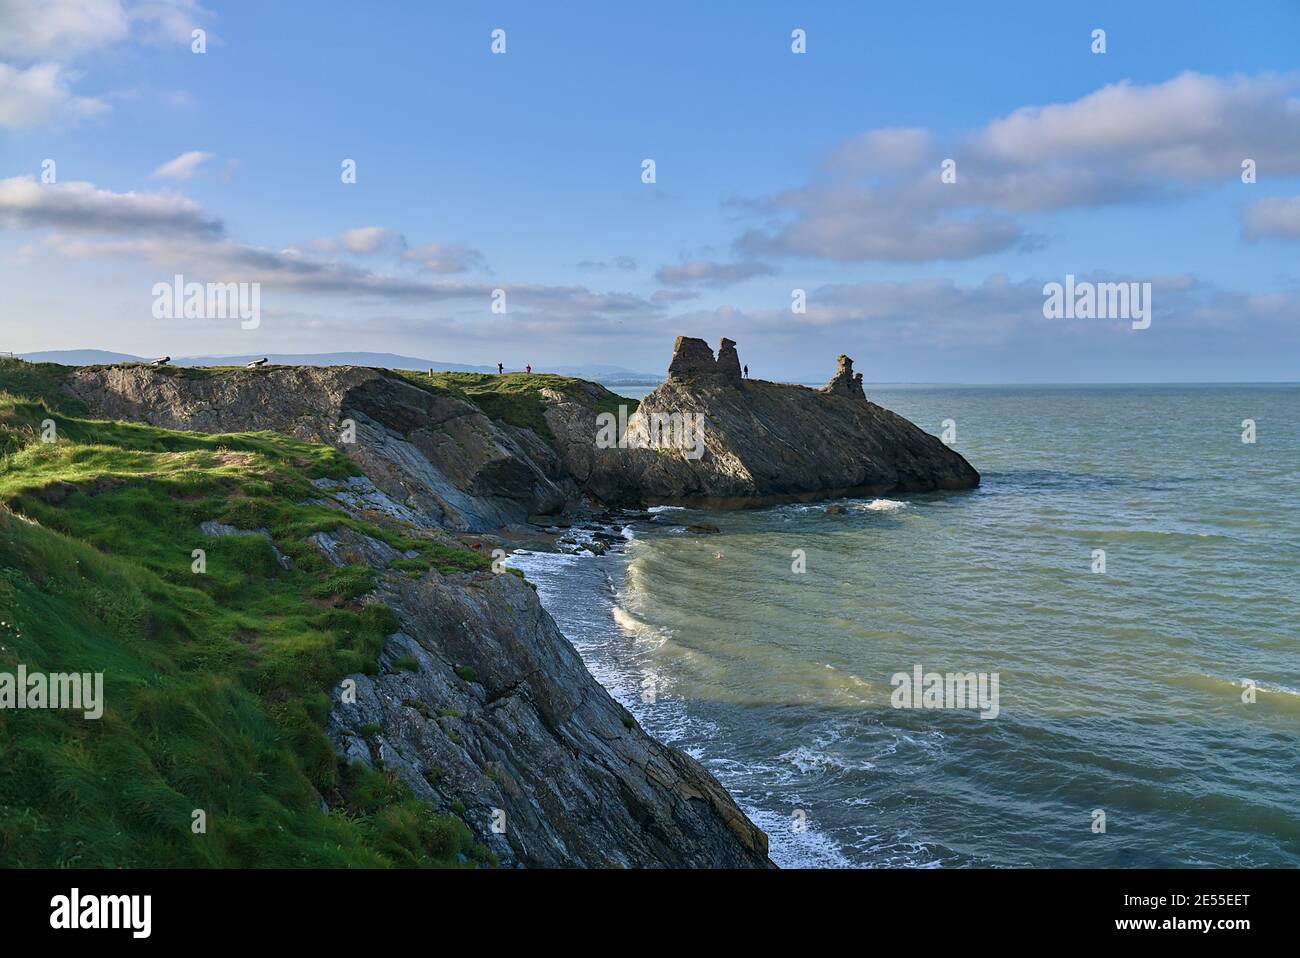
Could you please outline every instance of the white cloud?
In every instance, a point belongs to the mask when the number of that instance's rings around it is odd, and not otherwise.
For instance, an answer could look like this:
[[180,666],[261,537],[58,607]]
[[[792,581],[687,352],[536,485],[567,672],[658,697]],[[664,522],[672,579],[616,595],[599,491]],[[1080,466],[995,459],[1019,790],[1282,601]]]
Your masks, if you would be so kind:
[[417,263],[425,270],[436,273],[459,273],[483,267],[485,261],[482,252],[460,244],[448,244],[432,243],[406,249],[402,255],[403,259]]
[[655,278],[666,285],[673,286],[700,285],[713,288],[722,288],[756,276],[772,275],[775,271],[768,265],[755,261],[725,263],[703,260],[692,260],[673,265],[664,265],[655,274]]
[[1300,310],[1300,292],[1257,294],[1223,288],[1192,275],[1132,276],[1098,271],[1077,276],[1077,281],[1108,282],[1135,281],[1152,283],[1152,324],[1149,330],[1135,331],[1128,320],[1050,320],[1043,318],[1043,284],[1049,279],[1061,283],[1063,276],[1014,280],[997,273],[979,283],[961,284],[946,278],[825,285],[808,291],[806,314],[793,314],[787,306],[753,310],[723,309],[673,317],[680,328],[713,328],[735,339],[743,335],[754,340],[788,336],[811,342],[849,344],[869,356],[890,349],[991,349],[990,355],[1069,357],[1072,348],[1086,346],[1103,357],[1108,344],[1122,342],[1154,356],[1176,341],[1194,352],[1216,337],[1237,342],[1245,330],[1265,343],[1300,342],[1300,331],[1293,319]]
[[0,54],[24,59],[50,57],[65,59],[117,41],[126,36],[130,21],[120,0],[4,0],[0,5]]
[[77,96],[71,92],[70,85],[75,76],[57,63],[40,63],[23,70],[0,62],[0,126],[22,128],[71,121],[98,114],[108,110],[108,105],[100,99]]
[[[155,46],[168,46],[179,45],[189,49],[192,31],[198,27],[205,27],[214,15],[195,0],[135,0],[130,5],[129,11],[135,33],[141,42]],[[208,43],[213,42],[214,38],[209,30]]]
[[851,139],[836,149],[827,160],[827,167],[841,172],[872,175],[898,173],[913,170],[936,157],[937,145],[935,136],[928,130],[916,128],[884,128],[866,132]]
[[1264,238],[1300,239],[1300,196],[1295,197],[1274,197],[1258,201],[1245,209],[1242,215],[1243,234],[1247,239],[1256,240]]
[[663,289],[654,292],[650,298],[654,304],[667,304],[688,301],[700,298],[702,294],[698,291],[681,289]]
[[[737,238],[736,248],[752,255],[798,255],[842,261],[917,261],[970,258],[1040,242],[1015,217],[1019,214],[1174,198],[1211,183],[1235,181],[1247,157],[1274,175],[1300,174],[1300,74],[1224,78],[1187,72],[1157,85],[1112,84],[1071,102],[1021,108],[947,144],[925,129],[884,129],[865,132],[833,151],[824,164],[825,175],[804,186],[751,201],[732,201],[743,214],[764,218]],[[941,160],[955,160],[955,183],[940,180]]]
[[584,260],[577,263],[577,267],[581,269],[591,269],[596,270],[615,269],[633,271],[638,267],[636,261],[632,256],[621,255],[605,260]]
[[49,58],[64,61],[119,42],[132,36],[143,42],[157,44],[189,42],[192,29],[209,21],[212,15],[196,0],[135,0],[125,3],[120,0],[0,0],[0,55],[26,60]]
[[[0,127],[33,127],[71,121],[103,112],[109,108],[104,99],[73,94],[71,83],[79,77],[65,65],[81,55],[131,39],[146,43],[188,47],[191,30],[212,16],[197,0],[134,0],[125,4],[119,0],[0,0],[0,56],[27,64],[25,69],[0,61]],[[173,92],[164,96],[184,97],[188,94]]]
[[1025,165],[1099,158],[1115,161],[1131,172],[1191,181],[1225,179],[1239,174],[1241,160],[1250,156],[1274,172],[1300,173],[1300,99],[1296,98],[1297,76],[1222,77],[1186,72],[1163,83],[1141,86],[1125,82],[1108,85],[1073,102],[1022,108],[988,125],[975,143],[1011,164]]
[[413,264],[428,272],[443,274],[461,273],[485,267],[485,260],[481,252],[461,244],[432,243],[411,247],[403,234],[388,227],[374,225],[349,229],[338,236],[315,240],[310,244],[313,249],[326,254],[345,252],[364,257],[386,251],[401,261]]
[[158,167],[150,174],[151,178],[158,179],[187,180],[193,177],[202,163],[214,155],[210,153],[196,150],[186,152]]
[[377,272],[349,264],[304,254],[294,249],[276,250],[225,240],[141,238],[100,240],[58,235],[50,238],[47,247],[69,259],[120,259],[153,269],[164,280],[176,272],[214,282],[258,282],[267,291],[282,291],[317,297],[379,302],[395,307],[404,304],[438,304],[471,323],[489,319],[497,335],[503,328],[500,317],[490,312],[495,288],[507,290],[508,322],[513,328],[552,332],[609,329],[625,321],[635,324],[660,315],[661,305],[631,294],[597,292],[581,286],[563,287],[524,283],[436,282]]
[[791,191],[767,200],[767,212],[788,218],[777,226],[746,231],[735,241],[738,250],[753,255],[803,255],[839,261],[915,261],[970,258],[1002,250],[1029,241],[1021,227],[1005,214],[988,211],[958,211],[950,213],[935,209],[932,203],[848,185]]
[[31,177],[15,177],[0,181],[0,228],[53,228],[78,232],[145,233],[152,235],[185,235],[218,236],[224,231],[220,220],[208,217],[197,203],[184,197],[167,194],[114,193],[83,182],[41,184]]
[[377,226],[371,226],[347,230],[341,236],[341,244],[352,253],[365,254],[374,253],[389,243],[401,241],[401,235],[388,228]]

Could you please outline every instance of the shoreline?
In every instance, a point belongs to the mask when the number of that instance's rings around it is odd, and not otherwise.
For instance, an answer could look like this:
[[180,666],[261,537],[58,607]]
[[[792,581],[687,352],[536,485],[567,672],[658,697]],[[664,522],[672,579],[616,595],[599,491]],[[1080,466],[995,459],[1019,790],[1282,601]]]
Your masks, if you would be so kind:
[[[642,697],[655,680],[655,669],[639,667],[639,657],[647,654],[643,643],[656,637],[637,634],[638,618],[619,601],[625,573],[634,557],[628,551],[646,538],[636,535],[646,524],[669,534],[698,537],[712,542],[722,536],[689,532],[691,507],[663,505],[617,517],[626,519],[622,543],[598,554],[581,549],[535,548],[512,552],[504,564],[520,571],[537,589],[539,598],[596,682],[636,718],[648,735],[663,745],[682,749],[711,773],[746,815],[769,839],[768,855],[780,868],[850,868],[863,866],[851,859],[837,839],[810,828],[798,836],[791,831],[789,818],[769,803],[762,803],[741,786],[733,772],[744,760],[729,749],[708,749],[703,743],[731,741],[736,729],[720,727],[715,720],[700,715],[691,699],[663,695],[648,703]],[[608,617],[600,624],[598,633],[569,627],[573,607]],[[545,544],[549,536],[534,537],[534,544]],[[608,562],[619,563],[614,571]]]

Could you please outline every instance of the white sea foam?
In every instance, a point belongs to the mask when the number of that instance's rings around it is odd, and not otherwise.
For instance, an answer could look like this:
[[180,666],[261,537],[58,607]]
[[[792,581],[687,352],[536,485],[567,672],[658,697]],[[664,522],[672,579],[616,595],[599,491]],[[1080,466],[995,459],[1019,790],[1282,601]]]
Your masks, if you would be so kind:
[[875,764],[868,761],[855,761],[847,762],[837,755],[808,746],[799,746],[778,756],[778,758],[790,763],[802,774],[826,770],[849,771],[855,770],[864,771],[875,769]]
[[797,832],[792,829],[793,817],[764,808],[757,807],[741,799],[740,804],[750,819],[768,835],[770,844],[769,855],[780,867],[848,868],[853,864],[845,855],[841,845],[819,828],[816,819],[809,816],[805,830]]
[[636,639],[651,641],[661,646],[669,637],[668,631],[661,627],[655,626],[645,622],[621,606],[614,603],[611,610],[613,619],[624,632]]
[[906,508],[908,504],[905,502],[884,498],[878,498],[864,504],[855,505],[854,508],[869,511],[893,512]]

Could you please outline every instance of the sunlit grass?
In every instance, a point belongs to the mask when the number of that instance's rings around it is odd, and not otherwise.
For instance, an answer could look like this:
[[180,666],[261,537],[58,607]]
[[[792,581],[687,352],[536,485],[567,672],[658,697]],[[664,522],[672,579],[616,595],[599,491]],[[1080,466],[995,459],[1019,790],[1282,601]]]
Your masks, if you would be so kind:
[[[444,866],[489,859],[461,821],[414,798],[390,773],[341,766],[323,730],[333,689],[348,672],[374,672],[383,640],[397,625],[389,608],[362,600],[374,579],[369,568],[330,566],[307,537],[349,527],[418,557],[403,561],[408,572],[483,568],[490,560],[444,539],[407,535],[305,501],[319,496],[310,480],[355,474],[349,461],[334,450],[267,433],[205,435],[89,419],[81,405],[61,391],[63,367],[0,360],[0,669],[105,673],[105,710],[98,722],[66,710],[0,710],[0,866]],[[210,518],[250,532],[246,536],[204,536],[198,524]],[[195,809],[206,812],[206,834],[191,831]],[[205,572],[194,572],[195,550],[204,550]],[[294,560],[282,569],[274,549]]]

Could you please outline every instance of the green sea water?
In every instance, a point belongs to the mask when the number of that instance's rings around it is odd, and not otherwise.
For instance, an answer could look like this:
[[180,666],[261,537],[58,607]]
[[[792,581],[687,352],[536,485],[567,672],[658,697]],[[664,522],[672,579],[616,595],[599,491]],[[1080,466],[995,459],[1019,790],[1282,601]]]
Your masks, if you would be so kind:
[[[600,557],[516,557],[595,676],[655,735],[696,755],[770,835],[773,859],[784,866],[1298,866],[1300,851],[1300,385],[1028,387],[868,387],[868,396],[937,435],[953,419],[956,447],[983,475],[977,491],[843,500],[843,515],[818,502],[739,512],[658,511],[654,521],[632,524],[625,554]],[[998,674],[999,714],[986,720],[974,710],[894,708],[891,675],[927,671]],[[719,535],[693,536],[682,524],[702,520],[720,526]],[[1256,442],[1241,442],[1246,419],[1255,422]],[[807,571],[792,571],[800,552]]]

